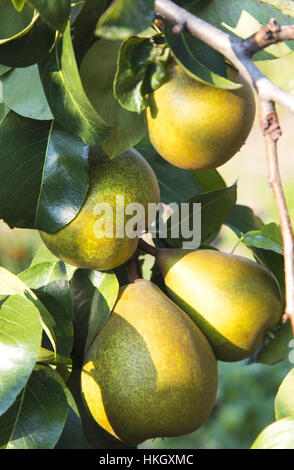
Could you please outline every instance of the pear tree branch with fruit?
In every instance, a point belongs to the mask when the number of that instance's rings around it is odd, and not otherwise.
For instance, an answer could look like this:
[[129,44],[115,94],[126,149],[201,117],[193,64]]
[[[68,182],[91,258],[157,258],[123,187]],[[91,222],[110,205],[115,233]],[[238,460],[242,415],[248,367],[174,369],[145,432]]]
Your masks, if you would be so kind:
[[[256,53],[272,44],[287,40],[294,40],[294,25],[281,26],[273,19],[254,34],[246,39],[237,39],[207,23],[169,0],[156,0],[155,5],[157,13],[178,27],[181,32],[184,28],[193,35],[208,44],[229,59],[240,72],[255,88],[258,96],[260,123],[264,135],[268,170],[268,180],[273,190],[281,226],[283,238],[286,287],[286,303],[283,321],[290,320],[294,332],[294,236],[280,177],[277,153],[277,142],[281,134],[278,118],[274,104],[277,103],[294,113],[294,96],[284,91],[267,78],[250,59]],[[174,30],[175,35],[179,32]]]

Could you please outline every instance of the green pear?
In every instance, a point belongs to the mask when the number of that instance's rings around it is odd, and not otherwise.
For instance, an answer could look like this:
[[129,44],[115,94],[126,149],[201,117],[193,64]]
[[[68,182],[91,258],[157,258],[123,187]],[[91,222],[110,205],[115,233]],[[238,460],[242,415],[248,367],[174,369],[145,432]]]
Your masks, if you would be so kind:
[[193,320],[197,324],[209,341],[215,353],[217,359],[230,362],[242,360],[252,355],[260,346],[267,332],[275,326],[281,317],[282,305],[279,288],[273,276],[266,268],[255,262],[243,257],[209,249],[198,250],[170,249],[158,250],[157,261],[163,275],[170,296]]
[[[138,237],[130,237],[124,234],[117,236],[117,226],[121,227],[123,232],[131,216],[124,213],[128,204],[135,203],[141,204],[144,209],[144,218],[138,222],[142,227],[147,226],[148,212],[148,204],[160,202],[160,192],[157,178],[151,167],[138,151],[132,148],[117,157],[110,159],[100,146],[90,149],[89,160],[89,189],[82,207],[79,213],[70,223],[60,230],[52,234],[40,232],[41,237],[48,249],[61,259],[70,264],[83,268],[97,270],[109,270],[121,265],[131,258],[137,248],[138,242]],[[99,214],[99,207],[105,212]],[[117,205],[117,196],[120,198]]]
[[211,412],[215,402],[217,390],[217,362],[208,341],[191,319],[153,283],[142,279],[121,288],[117,302],[109,319],[90,347],[86,356],[81,379],[82,395],[92,415],[98,424],[112,435],[129,445],[136,445],[150,438],[179,436],[195,431],[206,421]]
[[149,106],[146,111],[146,118],[149,136],[152,144],[160,155],[171,164],[184,169],[201,170],[214,169],[222,165],[235,155],[247,139],[253,124],[255,116],[255,98],[252,88],[233,67],[227,66],[228,78],[241,86],[238,88],[229,90],[205,84],[189,75],[183,67],[172,58],[167,65],[165,82],[149,96],[148,101]]

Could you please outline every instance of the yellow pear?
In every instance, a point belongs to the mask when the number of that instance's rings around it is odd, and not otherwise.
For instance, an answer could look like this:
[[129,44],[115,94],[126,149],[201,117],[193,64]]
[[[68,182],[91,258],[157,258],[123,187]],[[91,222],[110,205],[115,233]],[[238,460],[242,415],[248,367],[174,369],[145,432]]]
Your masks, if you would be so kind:
[[128,204],[139,203],[144,207],[144,220],[139,221],[142,226],[147,226],[148,210],[148,203],[158,203],[160,199],[160,192],[158,182],[154,172],[147,162],[133,147],[116,158],[110,159],[99,146],[90,152],[89,161],[89,188],[83,205],[79,213],[70,223],[60,230],[52,234],[40,232],[43,242],[56,256],[68,263],[79,267],[97,270],[109,270],[121,265],[127,261],[135,252],[138,244],[138,237],[131,238],[124,233],[117,235],[117,226],[121,227],[123,231],[131,216],[124,213]]
[[163,274],[166,286],[171,297],[193,320],[198,325],[209,341],[218,360],[227,361],[238,361],[250,356],[259,348],[266,333],[275,326],[281,317],[282,307],[280,292],[277,284],[271,273],[264,267],[246,258],[209,249],[197,250],[169,249],[171,250],[158,250],[157,261]]
[[81,383],[82,395],[92,415],[98,424],[112,435],[129,445],[136,445],[151,438],[183,435],[195,431],[206,421],[211,412],[215,402],[217,390],[217,362],[208,341],[191,319],[153,283],[142,279],[121,288],[118,300],[108,321],[96,338],[87,353],[82,373]]
[[167,161],[180,168],[198,170],[215,169],[230,159],[239,150],[246,140],[253,125],[255,114],[255,100],[253,92],[249,84],[232,67],[228,66],[228,77],[233,81],[244,85],[239,88],[230,90],[219,88],[205,84],[193,78],[177,63],[172,58],[167,67],[167,76],[164,84],[150,95],[146,116],[150,140],[157,152]]

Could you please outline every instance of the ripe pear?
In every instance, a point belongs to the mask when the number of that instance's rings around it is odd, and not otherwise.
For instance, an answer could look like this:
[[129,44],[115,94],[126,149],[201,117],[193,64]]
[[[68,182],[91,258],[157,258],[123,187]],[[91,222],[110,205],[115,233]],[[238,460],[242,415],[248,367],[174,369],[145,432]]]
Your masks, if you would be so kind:
[[215,402],[217,390],[217,362],[208,341],[191,319],[153,283],[142,279],[121,288],[118,300],[109,319],[92,344],[86,356],[81,379],[82,395],[92,415],[98,424],[108,432],[128,445],[136,445],[150,438],[178,436],[195,431],[206,421],[211,412]]
[[214,169],[225,163],[241,148],[250,132],[254,121],[256,105],[254,95],[250,86],[239,74],[236,70],[228,65],[228,78],[243,86],[236,89],[223,89],[205,84],[193,78],[176,62],[172,59],[167,66],[165,83],[150,95],[146,115],[149,137],[154,147],[163,158],[173,165],[183,169],[200,170]]
[[[116,237],[116,231],[118,224],[124,230],[130,216],[124,214],[127,204],[138,203],[144,207],[144,219],[138,222],[142,227],[147,225],[148,211],[148,203],[158,203],[160,199],[160,192],[158,182],[154,172],[145,159],[136,150],[132,148],[115,158],[110,159],[100,146],[90,151],[89,160],[89,188],[83,205],[77,216],[65,227],[53,234],[40,232],[41,237],[46,246],[58,257],[70,264],[83,268],[98,270],[109,270],[121,265],[127,261],[135,252],[138,244],[138,236],[131,238],[122,233],[121,237]],[[117,206],[116,196],[120,197],[119,201],[124,198],[122,206]]]
[[251,356],[260,346],[266,333],[275,326],[281,317],[282,305],[279,288],[272,274],[264,267],[244,257],[207,249],[200,250],[164,249],[158,251],[157,260],[170,296],[193,320],[197,324],[209,341],[218,360],[231,362],[241,360]]

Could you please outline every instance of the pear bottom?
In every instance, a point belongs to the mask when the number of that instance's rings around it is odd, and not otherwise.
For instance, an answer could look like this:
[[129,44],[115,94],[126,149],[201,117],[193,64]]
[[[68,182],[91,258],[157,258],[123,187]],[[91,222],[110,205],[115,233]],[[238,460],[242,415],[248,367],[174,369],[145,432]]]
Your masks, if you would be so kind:
[[208,341],[191,319],[154,284],[145,280],[141,280],[122,288],[116,305],[108,321],[94,341],[87,354],[82,374],[81,384],[83,397],[92,415],[99,425],[111,434],[129,445],[136,445],[150,438],[163,437],[173,437],[190,433],[198,429],[209,417],[215,402],[217,390],[217,362]]

